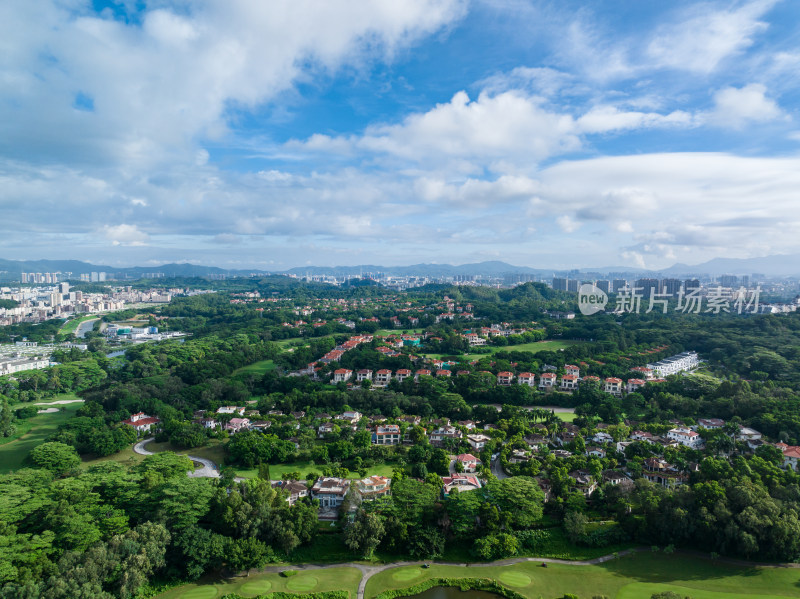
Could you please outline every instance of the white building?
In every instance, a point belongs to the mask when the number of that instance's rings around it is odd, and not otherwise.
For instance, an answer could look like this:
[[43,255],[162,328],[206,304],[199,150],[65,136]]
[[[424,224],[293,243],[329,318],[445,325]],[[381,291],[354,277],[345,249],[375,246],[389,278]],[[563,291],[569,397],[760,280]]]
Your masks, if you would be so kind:
[[668,439],[676,441],[682,445],[693,449],[697,449],[703,445],[703,440],[698,433],[687,428],[676,428],[670,430],[667,435]]
[[692,351],[687,351],[664,359],[658,362],[651,364],[647,364],[647,368],[651,369],[657,377],[663,377],[676,374],[683,371],[688,371],[699,366],[699,358],[696,352]]

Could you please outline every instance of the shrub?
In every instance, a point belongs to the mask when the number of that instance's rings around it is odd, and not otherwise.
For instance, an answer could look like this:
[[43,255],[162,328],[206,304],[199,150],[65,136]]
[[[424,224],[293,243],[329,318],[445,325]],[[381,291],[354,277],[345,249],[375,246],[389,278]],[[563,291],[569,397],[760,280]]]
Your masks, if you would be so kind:
[[280,572],[280,575],[287,578],[293,576],[297,574],[297,570],[284,570]]

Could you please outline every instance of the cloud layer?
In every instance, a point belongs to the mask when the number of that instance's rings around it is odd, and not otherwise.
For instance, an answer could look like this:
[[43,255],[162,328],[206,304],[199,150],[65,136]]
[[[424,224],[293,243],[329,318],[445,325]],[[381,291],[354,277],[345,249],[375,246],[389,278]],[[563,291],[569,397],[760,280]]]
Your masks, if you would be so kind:
[[[798,172],[796,96],[784,82],[800,68],[792,37],[774,33],[774,22],[798,10],[776,1],[688,3],[645,11],[624,23],[610,23],[604,10],[565,3],[562,9],[518,2],[510,7],[450,0],[289,2],[160,0],[138,10],[119,3],[97,13],[88,0],[29,2],[14,0],[0,5],[0,244],[4,257],[53,257],[69,246],[71,257],[125,263],[190,259],[232,266],[287,267],[302,263],[448,261],[500,258],[519,263],[560,266],[620,262],[664,266],[675,260],[700,261],[720,254],[745,256],[796,250]],[[513,42],[527,32],[537,36],[535,52]],[[513,8],[517,23],[503,20]]]

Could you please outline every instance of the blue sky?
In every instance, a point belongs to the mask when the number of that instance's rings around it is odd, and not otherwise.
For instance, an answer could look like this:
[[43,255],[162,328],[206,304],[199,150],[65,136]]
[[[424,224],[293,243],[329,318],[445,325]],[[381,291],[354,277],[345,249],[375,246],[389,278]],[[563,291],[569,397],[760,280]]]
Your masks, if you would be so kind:
[[0,254],[8,258],[73,258],[119,265],[188,261],[232,268],[278,269],[313,264],[505,261],[542,268],[618,265],[665,267],[675,262],[698,263],[717,256],[745,257],[798,252],[800,168],[797,82],[800,78],[800,6],[788,0],[698,2],[467,0],[364,1],[126,0],[13,0],[0,6]]

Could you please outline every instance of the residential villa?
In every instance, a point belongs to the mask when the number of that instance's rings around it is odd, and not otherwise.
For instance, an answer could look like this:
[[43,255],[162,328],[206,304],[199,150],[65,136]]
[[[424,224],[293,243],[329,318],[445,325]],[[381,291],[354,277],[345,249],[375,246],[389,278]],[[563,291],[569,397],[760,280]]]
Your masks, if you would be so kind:
[[276,481],[271,483],[273,488],[285,491],[288,493],[287,502],[292,506],[298,499],[309,496],[309,490],[306,484],[300,481]]
[[540,375],[539,389],[545,389],[554,387],[556,382],[557,376],[555,373],[550,372],[546,372]]
[[446,499],[455,488],[459,492],[462,492],[481,489],[481,483],[477,476],[466,474],[454,474],[454,475],[442,478],[444,496]]
[[346,494],[350,487],[351,481],[346,479],[331,477],[320,477],[313,486],[311,490],[311,498],[319,500],[321,509],[337,509],[342,503]]
[[523,385],[527,385],[531,387],[535,386],[535,374],[528,372],[524,372],[519,374],[517,378],[518,384]]
[[130,426],[134,428],[138,434],[149,432],[150,430],[160,422],[160,418],[149,416],[142,412],[140,412],[132,415],[129,419],[122,421],[122,424]]
[[472,473],[476,471],[481,462],[478,458],[471,454],[459,454],[456,458],[456,462],[461,464],[464,472]]
[[401,431],[399,426],[392,424],[377,426],[372,436],[372,442],[377,445],[398,445],[401,441]]
[[372,500],[391,495],[391,478],[375,475],[356,481],[357,490],[363,500]]
[[343,369],[338,369],[334,371],[333,376],[333,383],[345,382],[349,380],[352,376],[353,372],[352,370],[341,368]]

